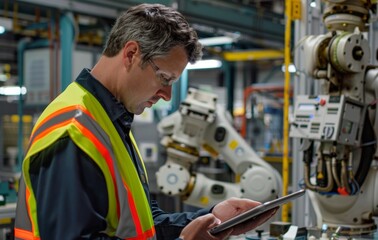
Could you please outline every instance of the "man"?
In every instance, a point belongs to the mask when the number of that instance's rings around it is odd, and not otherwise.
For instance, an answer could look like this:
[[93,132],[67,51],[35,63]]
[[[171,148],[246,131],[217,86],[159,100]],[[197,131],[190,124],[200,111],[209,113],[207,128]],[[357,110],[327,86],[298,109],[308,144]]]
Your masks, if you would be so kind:
[[183,239],[223,239],[232,234],[240,234],[266,221],[275,211],[270,212],[255,221],[214,236],[208,233],[208,229],[231,217],[259,204],[251,200],[233,198],[220,203],[213,208],[191,213],[166,213],[159,208],[156,202],[150,199],[146,175],[143,163],[130,129],[134,114],[141,114],[146,107],[150,107],[160,99],[171,100],[171,85],[178,79],[188,62],[194,62],[201,57],[201,47],[196,34],[181,14],[170,8],[156,4],[143,4],[131,8],[118,18],[110,33],[102,56],[92,70],[84,69],[75,81],[46,108],[35,125],[30,140],[30,144],[23,165],[23,179],[21,180],[15,225],[15,239],[44,239],[48,240],[61,239],[174,239],[179,237]]

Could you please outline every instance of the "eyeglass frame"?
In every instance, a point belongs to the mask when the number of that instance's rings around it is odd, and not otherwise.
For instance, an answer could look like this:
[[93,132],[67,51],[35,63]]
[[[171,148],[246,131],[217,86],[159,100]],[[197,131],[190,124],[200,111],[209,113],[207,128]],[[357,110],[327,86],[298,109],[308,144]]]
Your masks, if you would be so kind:
[[[171,86],[180,79],[176,79],[172,77],[167,78],[166,76],[170,75],[160,69],[155,63],[152,59],[149,59],[148,61],[150,64],[155,73],[155,74],[158,78],[162,86]],[[161,73],[158,72],[160,71]]]

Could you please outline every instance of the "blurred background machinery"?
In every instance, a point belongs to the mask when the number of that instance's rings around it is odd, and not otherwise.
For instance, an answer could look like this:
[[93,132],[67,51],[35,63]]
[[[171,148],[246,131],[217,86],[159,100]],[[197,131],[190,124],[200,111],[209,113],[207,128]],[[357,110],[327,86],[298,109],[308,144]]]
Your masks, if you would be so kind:
[[[167,160],[157,173],[157,182],[160,190],[166,194],[184,196],[183,201],[196,207],[210,207],[224,199],[232,197],[244,197],[264,202],[280,196],[282,181],[279,172],[261,159],[233,127],[229,113],[217,105],[217,98],[214,94],[190,88],[187,97],[181,104],[179,110],[161,120],[157,127],[162,135],[162,144],[167,150]],[[201,149],[207,151],[214,157],[221,157],[239,180],[231,182],[210,179],[198,171],[193,171],[193,167],[199,159]]]

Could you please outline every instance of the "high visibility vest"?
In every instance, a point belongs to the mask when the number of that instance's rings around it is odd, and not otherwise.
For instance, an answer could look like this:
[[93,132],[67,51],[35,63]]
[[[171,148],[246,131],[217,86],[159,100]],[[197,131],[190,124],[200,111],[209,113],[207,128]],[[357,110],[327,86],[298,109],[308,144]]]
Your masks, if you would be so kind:
[[[108,236],[116,236],[122,239],[155,239],[155,230],[150,206],[135,166],[122,140],[109,117],[99,102],[79,84],[72,82],[66,90],[51,103],[42,114],[32,131],[28,150],[22,166],[23,180],[20,185],[15,224],[15,239],[40,239],[37,216],[36,201],[30,179],[29,170],[31,157],[48,147],[61,137],[69,135],[76,145],[94,161],[104,174],[108,193],[108,212],[106,217],[107,227],[104,231]],[[140,154],[133,137],[130,132],[131,140],[141,160]],[[146,171],[143,164],[145,175]]]

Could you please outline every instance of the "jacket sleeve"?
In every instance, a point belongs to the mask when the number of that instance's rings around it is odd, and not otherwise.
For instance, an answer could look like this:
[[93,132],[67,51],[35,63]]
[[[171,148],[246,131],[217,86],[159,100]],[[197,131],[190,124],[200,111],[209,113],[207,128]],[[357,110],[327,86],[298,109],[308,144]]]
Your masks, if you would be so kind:
[[183,228],[188,224],[194,219],[200,216],[207,214],[211,212],[212,208],[201,209],[195,212],[168,213],[160,209],[156,201],[152,199],[151,203],[152,213],[154,221],[156,231],[158,239],[178,239],[179,236]]
[[33,156],[31,160],[30,173],[32,186],[37,202],[37,211],[38,225],[41,239],[57,240],[64,239],[88,239],[105,240],[116,239],[100,233],[101,231],[105,230],[107,226],[105,217],[108,209],[108,195],[104,176],[98,166],[82,151],[77,147],[68,136],[59,140],[45,150]]

